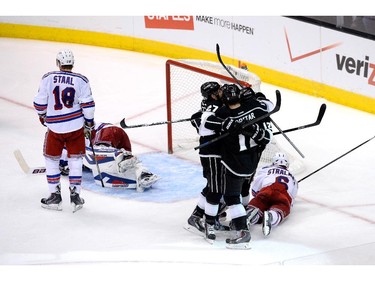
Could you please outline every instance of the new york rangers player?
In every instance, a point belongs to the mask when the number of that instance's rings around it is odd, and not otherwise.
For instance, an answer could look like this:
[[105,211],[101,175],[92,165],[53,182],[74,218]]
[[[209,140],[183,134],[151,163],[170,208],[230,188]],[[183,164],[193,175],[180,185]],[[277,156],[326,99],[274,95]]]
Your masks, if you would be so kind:
[[42,78],[40,83],[38,92],[34,98],[34,107],[39,116],[40,123],[47,127],[43,150],[46,166],[46,175],[50,196],[46,198],[41,199],[42,207],[49,209],[62,210],[61,204],[62,204],[59,162],[64,147],[66,147],[68,155],[70,200],[73,207],[73,212],[82,208],[84,201],[80,196],[82,175],[82,160],[85,153],[85,131],[90,131],[94,126],[94,115],[95,105],[90,86],[89,81],[86,77],[80,74],[72,72],[74,64],[74,56],[71,50],[66,49],[58,52],[56,58],[56,64],[59,70],[46,73]]
[[93,132],[91,146],[87,139],[86,154],[83,161],[84,166],[92,171],[95,182],[100,186],[102,182],[104,187],[130,189],[135,189],[139,192],[142,192],[146,189],[151,187],[160,177],[150,172],[145,168],[140,160],[136,156],[132,154],[131,144],[128,136],[123,129],[115,125],[107,123],[97,123]]
[[251,190],[253,197],[249,203],[247,213],[249,226],[258,223],[262,223],[263,234],[267,237],[270,233],[272,228],[274,228],[286,219],[289,215],[298,191],[298,183],[290,171],[288,170],[289,164],[287,157],[284,153],[279,152],[274,155],[272,165],[266,166],[260,169],[257,173],[251,185]]

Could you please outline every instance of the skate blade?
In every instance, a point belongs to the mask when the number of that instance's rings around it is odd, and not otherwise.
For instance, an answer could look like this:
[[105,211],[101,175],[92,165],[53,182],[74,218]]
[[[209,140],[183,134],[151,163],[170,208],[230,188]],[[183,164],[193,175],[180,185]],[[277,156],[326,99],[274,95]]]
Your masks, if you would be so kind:
[[52,205],[48,205],[42,204],[41,207],[45,209],[58,211],[62,211],[62,207],[59,203],[58,205],[54,204]]
[[73,209],[72,212],[74,213],[78,211],[83,208],[83,205],[76,205],[73,203],[71,204]]
[[200,231],[196,228],[190,225],[191,224],[186,224],[184,227],[184,229],[192,233],[200,236],[205,237],[205,233]]
[[210,239],[206,237],[204,237],[204,240],[210,244],[213,245],[214,244],[216,240]]
[[267,227],[263,228],[262,231],[264,236],[268,236],[270,234],[271,230],[271,228]]
[[251,248],[250,243],[244,243],[234,244],[230,244],[226,243],[226,248],[228,249],[245,250],[250,250]]

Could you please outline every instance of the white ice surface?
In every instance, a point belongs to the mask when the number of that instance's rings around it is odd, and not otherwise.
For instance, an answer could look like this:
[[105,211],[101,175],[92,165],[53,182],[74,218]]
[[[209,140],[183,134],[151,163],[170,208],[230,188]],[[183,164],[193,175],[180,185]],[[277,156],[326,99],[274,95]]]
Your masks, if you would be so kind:
[[[166,58],[120,50],[52,42],[0,38],[0,151],[1,155],[0,170],[0,266],[13,275],[38,273],[42,275],[43,270],[54,268],[49,273],[79,264],[78,274],[98,272],[103,274],[117,270],[125,277],[129,271],[142,275],[195,279],[200,279],[198,272],[235,279],[251,278],[253,271],[264,271],[263,267],[248,266],[273,265],[272,272],[285,273],[285,268],[293,268],[301,278],[318,273],[322,269],[318,265],[345,265],[332,273],[355,277],[369,271],[373,273],[373,267],[354,267],[354,265],[375,265],[375,139],[369,142],[301,182],[298,196],[292,215],[266,239],[262,236],[260,227],[252,228],[252,250],[242,251],[225,249],[223,238],[213,246],[182,228],[197,202],[195,198],[167,203],[147,202],[113,197],[83,189],[82,195],[87,202],[82,210],[74,214],[70,210],[68,200],[64,201],[62,213],[40,208],[40,199],[49,194],[44,175],[29,176],[23,173],[12,154],[15,149],[20,149],[31,166],[44,166],[42,151],[45,128],[40,125],[32,104],[40,79],[44,73],[55,69],[55,54],[60,48],[67,47],[72,49],[77,60],[74,70],[89,77],[96,103],[96,120],[117,123],[125,116],[131,124],[146,123],[166,120],[165,99],[165,64]],[[375,116],[317,98],[262,83],[263,92],[273,100],[276,88],[282,92],[282,109],[272,117],[281,128],[285,129],[313,122],[322,103],[327,103],[327,111],[320,126],[287,134],[305,156],[305,171],[296,178],[301,178],[347,152],[375,135]],[[151,152],[166,152],[166,126],[156,126],[128,130],[135,154],[146,155]],[[182,189],[190,183],[176,176],[176,185]],[[196,151],[192,150],[186,157],[198,165]],[[63,178],[63,198],[68,198],[67,180]],[[279,135],[276,139],[290,150],[290,145]],[[35,267],[13,267],[8,265],[40,265]],[[165,165],[161,156],[159,168]],[[63,280],[77,278],[67,275]]]

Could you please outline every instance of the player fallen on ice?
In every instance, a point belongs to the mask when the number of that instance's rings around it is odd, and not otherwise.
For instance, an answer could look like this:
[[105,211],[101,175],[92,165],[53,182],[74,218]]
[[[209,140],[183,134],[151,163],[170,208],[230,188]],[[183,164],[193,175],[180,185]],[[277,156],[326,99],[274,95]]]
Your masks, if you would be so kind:
[[273,228],[277,226],[286,219],[289,215],[298,191],[298,183],[290,171],[288,170],[289,164],[287,157],[284,153],[279,152],[274,155],[272,165],[263,167],[257,172],[251,185],[251,192],[253,196],[248,205],[247,216],[248,225],[251,226],[258,223],[262,223],[262,230],[264,235],[268,236]]

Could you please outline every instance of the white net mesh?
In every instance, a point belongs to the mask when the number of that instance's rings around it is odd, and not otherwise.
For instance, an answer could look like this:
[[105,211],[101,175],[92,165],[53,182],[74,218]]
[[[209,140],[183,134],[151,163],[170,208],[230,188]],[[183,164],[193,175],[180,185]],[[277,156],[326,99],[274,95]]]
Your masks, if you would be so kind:
[[[174,61],[170,60],[166,62],[169,69],[167,73],[167,97],[170,101],[167,105],[171,121],[188,118],[200,109],[200,105],[202,98],[200,88],[203,83],[209,81],[215,81],[221,84],[226,83],[237,83],[220,64],[215,62],[199,60],[180,60]],[[194,127],[188,122],[172,123],[168,128],[169,140],[169,145],[168,149],[171,153],[178,154],[183,154],[199,145],[199,137]],[[263,153],[259,166],[271,164],[273,155],[277,152],[282,151],[286,153],[289,159],[290,165],[290,170],[296,174],[304,170],[303,163],[289,151],[279,146],[275,137]],[[251,85],[255,92],[260,91],[261,79],[256,75],[246,70],[235,67],[231,65],[227,65],[228,69],[233,73],[238,80]]]

